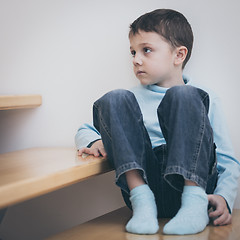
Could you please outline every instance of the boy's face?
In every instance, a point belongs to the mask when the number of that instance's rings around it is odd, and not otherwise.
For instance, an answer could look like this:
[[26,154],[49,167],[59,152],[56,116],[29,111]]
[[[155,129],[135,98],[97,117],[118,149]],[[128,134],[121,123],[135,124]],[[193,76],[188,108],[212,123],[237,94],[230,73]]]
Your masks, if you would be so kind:
[[176,69],[175,62],[176,52],[170,44],[166,41],[158,34],[154,32],[149,32],[139,31],[139,33],[130,36],[130,50],[133,57],[133,62],[134,72],[137,78],[140,80],[141,84],[146,85],[156,84],[163,87],[169,87],[173,79],[176,74]]

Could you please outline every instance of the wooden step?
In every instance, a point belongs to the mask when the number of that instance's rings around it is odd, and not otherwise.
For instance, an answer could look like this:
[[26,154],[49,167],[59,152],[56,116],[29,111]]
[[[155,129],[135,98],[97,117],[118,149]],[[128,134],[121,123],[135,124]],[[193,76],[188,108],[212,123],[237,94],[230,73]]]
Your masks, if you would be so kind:
[[167,235],[163,235],[162,232],[163,227],[170,219],[159,219],[160,228],[160,232],[154,235],[139,235],[127,233],[125,230],[125,226],[127,222],[131,216],[131,212],[126,206],[117,210],[97,218],[86,223],[80,225],[61,233],[51,237],[47,238],[47,240],[113,240],[176,240],[229,240],[240,240],[240,209],[234,209],[233,214],[233,223],[230,225],[217,227],[210,224],[204,231],[198,234],[192,235],[177,236]]
[[50,192],[81,181],[87,178],[110,171],[112,170],[106,159],[89,156],[86,158],[79,157],[75,148],[54,147],[56,148],[35,148],[18,151],[2,154],[0,154],[0,209],[16,203]]
[[34,108],[40,106],[42,103],[42,97],[39,95],[3,95],[5,96],[0,96],[0,110],[18,109],[21,108]]

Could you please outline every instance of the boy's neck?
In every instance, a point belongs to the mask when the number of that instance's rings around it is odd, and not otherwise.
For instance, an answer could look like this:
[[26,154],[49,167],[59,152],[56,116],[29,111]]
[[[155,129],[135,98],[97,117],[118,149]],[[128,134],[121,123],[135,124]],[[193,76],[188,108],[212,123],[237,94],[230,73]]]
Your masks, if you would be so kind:
[[182,75],[182,71],[178,73],[174,75],[173,75],[164,81],[163,82],[159,82],[158,84],[155,84],[159,86],[159,87],[168,88],[175,87],[173,86],[185,85]]

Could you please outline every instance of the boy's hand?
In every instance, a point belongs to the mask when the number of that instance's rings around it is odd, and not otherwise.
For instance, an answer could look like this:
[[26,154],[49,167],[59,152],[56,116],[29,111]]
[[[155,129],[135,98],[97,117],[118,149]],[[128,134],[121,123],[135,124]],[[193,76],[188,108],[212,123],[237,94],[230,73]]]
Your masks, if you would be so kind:
[[79,150],[78,151],[78,155],[80,155],[80,156],[84,153],[91,155],[94,155],[95,157],[99,157],[100,155],[104,157],[108,156],[107,155],[104,148],[102,141],[103,140],[99,140],[95,142],[94,142],[90,148],[83,148]]
[[231,224],[232,220],[232,217],[230,213],[229,212],[226,201],[225,200],[222,196],[218,195],[210,194],[212,195],[208,195],[208,200],[211,206],[213,206],[214,209],[215,210],[209,213],[209,217],[215,219],[213,222],[214,225],[218,225],[221,226]]

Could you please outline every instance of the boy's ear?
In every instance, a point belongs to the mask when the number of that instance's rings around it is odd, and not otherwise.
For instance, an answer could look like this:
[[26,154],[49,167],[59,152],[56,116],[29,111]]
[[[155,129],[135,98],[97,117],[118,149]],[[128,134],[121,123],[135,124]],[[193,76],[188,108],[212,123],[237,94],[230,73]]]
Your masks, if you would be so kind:
[[183,63],[187,55],[188,51],[188,49],[184,46],[179,46],[181,47],[177,47],[176,49],[175,64],[178,65]]

